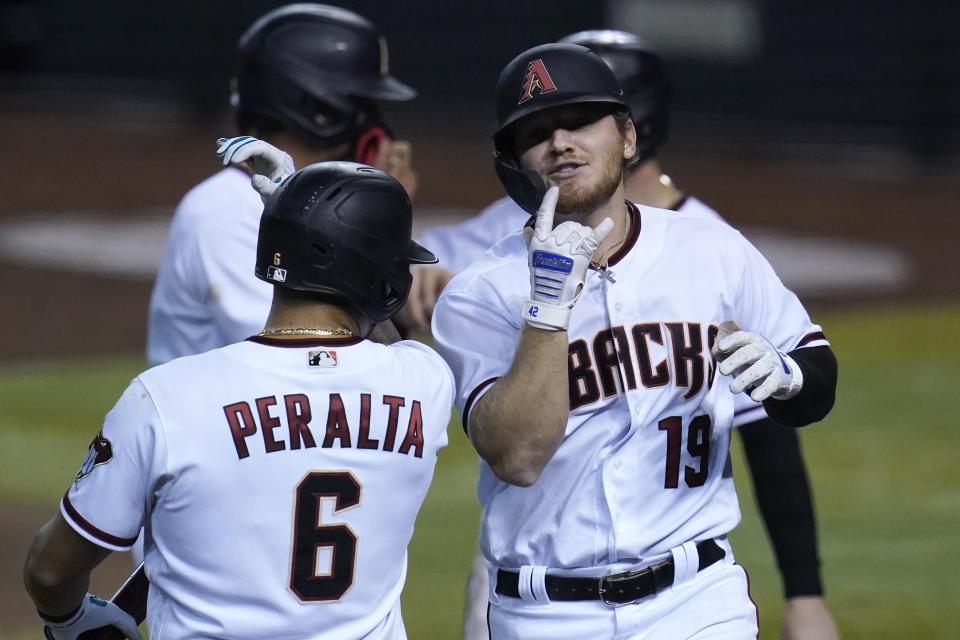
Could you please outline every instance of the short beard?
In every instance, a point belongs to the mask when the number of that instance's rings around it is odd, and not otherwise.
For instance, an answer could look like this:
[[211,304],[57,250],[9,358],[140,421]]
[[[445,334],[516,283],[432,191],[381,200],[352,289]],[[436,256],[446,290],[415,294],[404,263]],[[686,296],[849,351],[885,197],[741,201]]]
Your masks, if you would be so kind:
[[578,190],[572,193],[568,190],[561,188],[556,209],[557,214],[568,217],[588,215],[604,204],[608,202],[622,182],[623,176],[623,162],[619,153],[615,152],[605,160],[601,178],[593,188],[586,188]]

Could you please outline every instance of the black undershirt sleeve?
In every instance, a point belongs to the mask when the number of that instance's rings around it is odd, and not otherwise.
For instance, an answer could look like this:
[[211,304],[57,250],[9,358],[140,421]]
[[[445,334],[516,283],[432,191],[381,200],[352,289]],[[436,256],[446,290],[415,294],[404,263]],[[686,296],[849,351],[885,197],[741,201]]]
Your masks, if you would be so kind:
[[743,443],[758,506],[776,557],[786,598],[809,595],[822,595],[823,591],[820,574],[814,511],[811,492],[796,430],[778,425],[767,418],[737,428]]
[[803,374],[803,386],[797,395],[787,400],[768,399],[762,403],[768,416],[778,424],[791,427],[801,427],[823,419],[834,405],[837,380],[837,360],[829,346],[821,346],[795,349],[788,354],[797,363]]

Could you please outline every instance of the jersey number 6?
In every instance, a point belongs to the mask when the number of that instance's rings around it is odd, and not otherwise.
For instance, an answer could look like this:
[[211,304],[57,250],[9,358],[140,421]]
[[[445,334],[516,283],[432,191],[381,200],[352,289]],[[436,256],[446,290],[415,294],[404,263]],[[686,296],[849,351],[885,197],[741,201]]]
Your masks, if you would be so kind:
[[[320,523],[323,498],[333,499],[333,513],[356,506],[360,502],[361,486],[352,473],[344,471],[332,472],[311,472],[301,481],[296,490],[295,524],[291,568],[290,587],[300,600],[306,602],[323,602],[336,601],[344,595],[353,583],[357,537],[347,524],[325,525]],[[317,575],[318,551],[327,547],[330,551],[329,572]]]

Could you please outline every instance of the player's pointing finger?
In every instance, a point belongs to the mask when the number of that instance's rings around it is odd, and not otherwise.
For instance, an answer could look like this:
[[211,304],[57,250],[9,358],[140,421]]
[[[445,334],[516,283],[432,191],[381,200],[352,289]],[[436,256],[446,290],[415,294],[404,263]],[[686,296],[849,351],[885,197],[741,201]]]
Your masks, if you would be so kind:
[[546,193],[538,210],[534,229],[537,237],[542,240],[553,230],[554,215],[559,193],[559,188],[553,185]]

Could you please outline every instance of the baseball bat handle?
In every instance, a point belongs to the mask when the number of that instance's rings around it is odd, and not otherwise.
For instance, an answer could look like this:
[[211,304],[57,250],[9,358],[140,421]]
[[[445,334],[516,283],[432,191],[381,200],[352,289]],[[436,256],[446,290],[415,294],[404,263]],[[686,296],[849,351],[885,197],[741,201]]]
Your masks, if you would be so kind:
[[[146,576],[143,563],[131,574],[112,597],[111,602],[133,617],[139,626],[146,617],[147,598],[149,587],[149,582]],[[77,640],[123,640],[126,636],[114,626],[90,630],[79,635]]]

